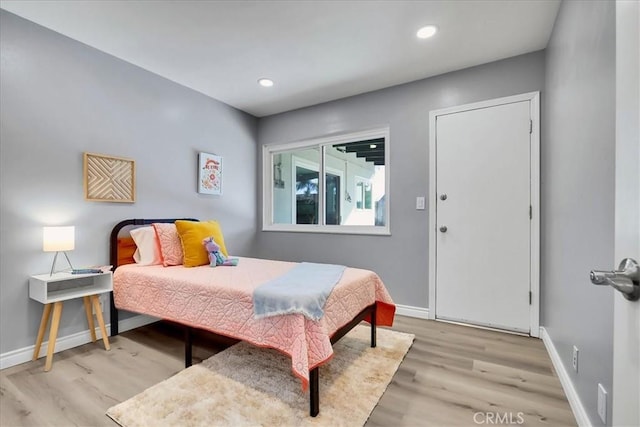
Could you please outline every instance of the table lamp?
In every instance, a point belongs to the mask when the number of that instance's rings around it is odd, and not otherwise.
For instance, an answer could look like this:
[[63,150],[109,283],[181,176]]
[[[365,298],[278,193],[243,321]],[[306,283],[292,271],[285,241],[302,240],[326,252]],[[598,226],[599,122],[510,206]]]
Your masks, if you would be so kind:
[[53,227],[43,227],[43,251],[48,252],[56,252],[52,264],[50,275],[53,275],[59,251],[63,253],[72,270],[73,269],[72,265],[66,253],[66,251],[74,250],[75,244],[75,226],[55,226]]

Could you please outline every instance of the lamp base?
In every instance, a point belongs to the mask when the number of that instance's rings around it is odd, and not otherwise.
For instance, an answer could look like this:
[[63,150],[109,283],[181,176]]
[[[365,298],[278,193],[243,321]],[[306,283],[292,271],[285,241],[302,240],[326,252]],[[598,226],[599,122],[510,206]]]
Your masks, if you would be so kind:
[[[50,277],[51,276],[55,273],[62,271],[63,270],[54,271],[58,255],[60,252],[57,251],[54,256],[54,257],[50,273]],[[62,252],[64,255],[71,269],[73,270],[73,267],[70,261],[68,256],[67,256],[66,252]]]

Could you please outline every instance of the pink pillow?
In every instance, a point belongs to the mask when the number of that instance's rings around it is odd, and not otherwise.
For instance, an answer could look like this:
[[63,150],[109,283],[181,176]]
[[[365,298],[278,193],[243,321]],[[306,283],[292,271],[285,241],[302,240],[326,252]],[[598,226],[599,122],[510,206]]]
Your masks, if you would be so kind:
[[181,242],[175,224],[171,223],[153,223],[160,248],[161,257],[163,266],[183,265],[183,252]]

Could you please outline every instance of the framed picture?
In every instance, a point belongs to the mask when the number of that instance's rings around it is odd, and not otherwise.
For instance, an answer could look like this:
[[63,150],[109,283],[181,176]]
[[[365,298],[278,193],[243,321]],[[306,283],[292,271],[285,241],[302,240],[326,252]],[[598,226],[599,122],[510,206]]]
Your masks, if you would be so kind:
[[116,202],[132,203],[135,202],[135,164],[134,160],[123,158],[90,153],[84,152],[84,187],[85,199],[89,201]]
[[198,182],[198,192],[203,194],[222,195],[223,162],[223,157],[207,153],[203,152],[199,153]]

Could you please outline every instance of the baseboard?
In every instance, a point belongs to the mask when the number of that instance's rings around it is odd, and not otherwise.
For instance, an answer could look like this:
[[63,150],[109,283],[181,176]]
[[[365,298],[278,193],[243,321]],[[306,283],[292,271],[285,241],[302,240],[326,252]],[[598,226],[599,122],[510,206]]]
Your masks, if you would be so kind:
[[[31,361],[34,351],[35,345],[30,346],[0,354],[0,370]],[[91,342],[91,336],[89,330],[87,330],[61,337],[56,340],[55,353],[59,352]],[[118,322],[120,332],[123,332],[152,323],[159,319],[150,316],[142,315],[135,316]],[[46,356],[48,349],[48,340],[42,343],[40,353],[40,357]],[[102,337],[101,330],[96,327],[96,336],[99,341]],[[107,323],[106,327],[109,334],[111,325]]]
[[[121,320],[118,322],[119,332],[120,333],[150,324],[160,320],[160,319],[151,316],[145,315],[140,314],[127,319]],[[108,329],[110,334],[110,323]]]
[[396,304],[396,314],[402,315],[404,316],[417,318],[424,319],[429,319],[428,314],[429,310],[427,308],[408,306],[404,305]]
[[549,335],[544,327],[540,327],[540,337],[544,343],[556,372],[577,422],[578,426],[583,427],[592,427],[592,424],[569,375],[562,362],[559,354]]

